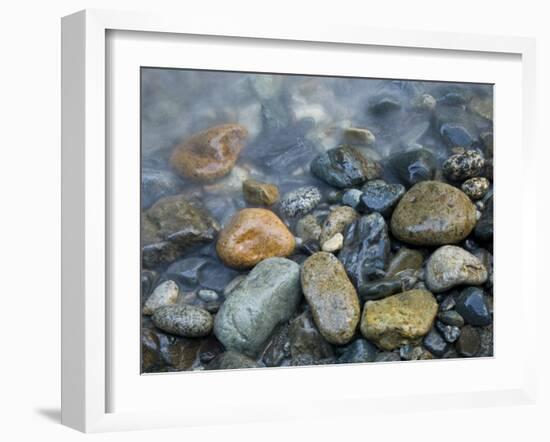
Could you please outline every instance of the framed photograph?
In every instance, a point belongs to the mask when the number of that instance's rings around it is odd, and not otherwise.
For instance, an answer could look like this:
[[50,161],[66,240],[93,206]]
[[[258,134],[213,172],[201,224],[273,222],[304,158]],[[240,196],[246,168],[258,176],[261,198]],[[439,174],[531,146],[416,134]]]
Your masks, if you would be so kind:
[[536,303],[536,289],[527,258],[535,246],[535,194],[524,183],[534,158],[534,43],[531,39],[313,26],[294,29],[246,23],[225,23],[103,11],[83,11],[62,19],[63,125],[62,423],[85,432],[238,422],[460,407],[533,402],[535,382],[532,345],[535,325],[525,312]]

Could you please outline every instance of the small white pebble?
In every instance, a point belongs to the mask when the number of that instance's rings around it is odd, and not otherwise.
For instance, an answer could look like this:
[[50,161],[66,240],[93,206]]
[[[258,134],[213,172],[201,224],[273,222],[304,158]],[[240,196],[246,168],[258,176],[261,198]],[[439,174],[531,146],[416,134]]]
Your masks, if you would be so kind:
[[146,301],[143,310],[143,314],[148,315],[152,315],[155,310],[163,306],[177,304],[179,293],[179,286],[175,281],[167,280],[156,287],[153,292]]
[[339,250],[342,248],[343,244],[344,237],[343,237],[342,233],[337,233],[329,239],[323,243],[322,248],[323,251],[327,252],[331,252],[331,253]]

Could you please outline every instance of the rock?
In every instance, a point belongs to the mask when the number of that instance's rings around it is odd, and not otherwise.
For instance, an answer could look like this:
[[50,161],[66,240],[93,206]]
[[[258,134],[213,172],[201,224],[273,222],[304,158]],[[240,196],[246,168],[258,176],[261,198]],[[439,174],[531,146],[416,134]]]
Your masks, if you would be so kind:
[[305,186],[286,193],[281,200],[279,204],[279,211],[286,217],[292,218],[296,216],[305,215],[316,207],[321,200],[322,196],[318,188],[313,186]]
[[468,236],[476,224],[476,209],[468,197],[462,192],[454,187],[444,183],[433,181],[425,181],[415,185],[402,197],[394,211],[391,220],[391,229],[393,234],[397,239],[411,244],[431,246],[458,243]]
[[212,241],[219,227],[215,220],[202,208],[189,202],[182,195],[176,195],[163,198],[159,200],[150,208],[142,213],[142,228],[141,233],[142,255],[142,262],[144,267],[149,268],[154,267],[159,264],[173,261],[196,245]]
[[269,337],[277,325],[288,320],[295,311],[301,298],[300,287],[300,269],[299,265],[285,258],[269,258],[256,265],[243,281],[239,283],[222,305],[215,319],[214,332],[219,341],[223,343],[226,349],[237,351],[249,356],[255,356]]
[[376,346],[364,339],[357,339],[347,346],[344,351],[338,359],[338,363],[354,363],[373,362],[376,358],[379,352]]
[[318,222],[316,217],[310,214],[309,214],[304,217],[299,219],[296,225],[296,235],[304,241],[304,242],[311,241],[317,242],[321,236],[322,228]]
[[262,355],[262,360],[266,367],[273,367],[280,366],[286,360],[290,358],[289,324],[283,324],[276,329],[269,341]]
[[490,184],[489,179],[482,177],[473,177],[463,182],[461,186],[462,191],[473,200],[478,200],[482,198],[487,192],[489,188]]
[[203,364],[208,364],[219,355],[225,351],[221,343],[213,336],[211,336],[201,339],[199,351],[199,361]]
[[461,332],[459,327],[445,324],[437,320],[435,326],[441,335],[448,343],[452,343],[456,341],[459,337]]
[[360,190],[352,188],[353,189],[350,189],[346,190],[342,196],[342,204],[343,204],[350,207],[354,209],[356,209],[360,203],[360,198],[361,200],[362,193]]
[[425,359],[425,355],[427,352],[420,346],[415,346],[408,344],[399,349],[399,354],[402,360],[408,360],[406,361]]
[[322,246],[322,251],[327,252],[333,253],[341,249],[343,245],[343,241],[344,239],[342,234],[337,232],[334,236],[324,242]]
[[374,179],[379,177],[381,172],[381,167],[377,162],[365,157],[357,150],[357,149],[345,145],[332,149],[320,155],[311,162],[311,172],[318,178],[335,187],[342,188],[352,187],[363,183],[368,180]]
[[387,227],[383,217],[378,213],[374,213],[360,218],[350,225],[346,231],[344,238],[344,245],[339,254],[339,259],[343,264],[348,275],[359,292],[363,293],[368,282],[384,277],[389,254],[390,243],[387,231]]
[[184,286],[193,287],[199,284],[199,274],[201,269],[208,263],[208,259],[204,257],[194,257],[184,258],[173,263],[168,267],[164,275],[165,277],[174,278]]
[[407,186],[411,186],[422,181],[433,180],[436,170],[436,160],[434,155],[431,151],[421,148],[397,153],[389,157],[389,164],[394,172]]
[[452,326],[461,327],[464,325],[464,320],[461,315],[457,312],[453,310],[446,311],[441,311],[438,315],[438,319],[445,324]]
[[243,195],[246,202],[253,205],[271,206],[277,202],[279,198],[279,192],[278,187],[272,184],[262,182],[250,179],[246,179],[242,184]]
[[309,240],[310,241],[303,242],[300,246],[300,250],[307,256],[309,256],[320,251],[321,249],[319,244],[317,241]]
[[486,209],[484,210],[480,219],[477,223],[475,229],[475,237],[483,241],[492,241],[493,237],[493,199],[492,194],[488,199],[486,203]]
[[326,192],[326,199],[329,204],[333,204],[340,203],[343,195],[343,190],[331,189]]
[[361,145],[368,146],[374,144],[376,140],[375,136],[369,129],[363,128],[351,127],[344,129],[344,138],[346,142],[355,145]]
[[183,181],[176,175],[169,171],[152,169],[144,167],[142,170],[141,179],[141,208],[146,209],[159,199],[163,197],[173,195],[179,193],[183,188]]
[[197,296],[204,302],[206,303],[215,302],[219,300],[219,296],[216,292],[216,291],[208,289],[202,289],[197,292]]
[[433,328],[428,333],[423,340],[424,345],[428,351],[437,356],[443,356],[449,348],[448,344],[438,332]]
[[395,255],[390,260],[387,268],[386,275],[388,277],[394,276],[398,273],[408,269],[415,270],[419,270],[422,266],[424,258],[422,253],[416,250],[410,249],[405,247],[401,247]]
[[482,285],[487,279],[488,274],[486,269],[478,258],[461,248],[456,246],[443,246],[438,249],[431,255],[426,264],[425,279],[427,286],[431,291],[437,293],[442,292],[459,285]]
[[476,287],[468,287],[462,291],[457,299],[456,310],[463,318],[466,323],[475,326],[483,326],[491,324],[492,322],[491,314],[488,307],[483,290]]
[[421,290],[411,290],[376,301],[366,301],[361,321],[361,332],[365,338],[375,343],[384,350],[392,350],[407,344],[418,344],[423,336],[429,332],[437,312],[438,305],[434,297],[430,292]]
[[349,342],[353,336],[359,320],[360,312],[359,301],[354,287],[347,277],[345,269],[340,262],[334,255],[324,252],[318,252],[307,259],[303,266],[301,276],[302,289],[305,297],[311,308],[314,320],[324,338],[331,343],[340,345]]
[[246,128],[236,124],[227,124],[216,126],[196,134],[175,148],[170,159],[171,165],[183,176],[201,181],[208,181],[225,176],[229,173],[235,164],[246,139],[248,135]]
[[362,188],[362,195],[357,210],[364,213],[373,212],[378,212],[384,216],[388,216],[394,207],[405,192],[404,186],[400,184],[388,184],[382,180],[373,180],[366,183]]
[[175,281],[167,280],[157,286],[153,292],[146,301],[142,311],[144,315],[152,315],[156,309],[163,306],[176,304],[179,296],[179,287]]
[[219,257],[227,266],[239,269],[250,268],[266,258],[275,257],[288,257],[295,249],[295,239],[284,223],[271,211],[258,208],[248,208],[237,212],[221,232],[217,242],[216,249]]
[[291,321],[289,331],[290,353],[293,360],[293,365],[315,365],[328,358],[334,357],[334,353],[332,347],[321,334],[314,322],[311,312],[307,311]]
[[142,328],[141,335],[141,369],[143,373],[159,371],[164,364],[160,352],[160,344],[158,334],[150,328]]
[[207,336],[212,331],[213,323],[213,318],[207,311],[197,307],[189,305],[171,305],[161,307],[155,310],[152,319],[156,327],[168,333],[184,337],[198,337]]
[[401,361],[400,356],[398,353],[392,352],[379,352],[374,362],[390,362]]
[[242,281],[246,279],[246,275],[241,274],[232,279],[226,286],[224,289],[223,294],[226,298],[230,295],[233,291]]
[[474,113],[488,120],[493,121],[493,100],[492,96],[483,97],[477,96],[473,96],[468,105],[470,112]]
[[359,218],[359,214],[352,208],[347,206],[338,206],[330,211],[322,226],[322,231],[320,237],[320,243],[322,245],[337,234],[341,234],[345,231],[346,227]]
[[376,97],[370,105],[369,108],[370,112],[377,116],[384,116],[390,113],[392,113],[401,109],[401,104],[398,98],[390,96],[384,97]]
[[479,333],[474,327],[470,326],[466,326],[461,329],[461,334],[456,344],[457,352],[461,355],[465,357],[472,357],[476,356],[480,349],[481,342]]
[[158,273],[151,270],[145,269],[141,271],[141,299],[143,304],[150,293],[152,288],[154,284],[158,278]]
[[221,354],[211,361],[206,368],[208,370],[224,370],[231,369],[254,368],[258,368],[259,366],[254,360],[246,356],[233,351],[228,351]]
[[437,102],[435,98],[431,95],[429,94],[422,94],[415,99],[413,104],[415,108],[421,111],[432,111],[436,106]]
[[480,175],[484,169],[485,162],[482,156],[476,150],[469,150],[463,153],[452,155],[443,163],[442,170],[444,175],[451,181],[459,182]]
[[489,325],[489,326],[477,329],[480,335],[481,345],[480,350],[477,355],[479,357],[493,357],[493,324]]
[[401,272],[391,277],[387,277],[374,281],[366,283],[359,293],[361,301],[381,299],[390,295],[410,290],[414,288],[418,280],[417,273],[416,271],[409,269]]
[[456,304],[455,299],[453,295],[449,295],[445,296],[446,295],[439,295],[444,297],[440,305],[440,311],[445,312],[451,310],[455,307]]

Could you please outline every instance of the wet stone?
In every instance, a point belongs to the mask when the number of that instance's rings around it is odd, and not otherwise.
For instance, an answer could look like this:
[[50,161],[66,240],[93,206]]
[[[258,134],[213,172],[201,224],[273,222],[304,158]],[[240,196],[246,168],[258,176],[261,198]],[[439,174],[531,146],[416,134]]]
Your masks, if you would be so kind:
[[357,339],[347,346],[345,348],[343,352],[338,359],[338,363],[352,363],[373,362],[378,354],[379,351],[377,347],[364,339]]
[[370,130],[363,128],[351,127],[344,129],[344,137],[347,143],[353,144],[364,145],[366,146],[374,144],[376,139],[374,134]]
[[473,200],[478,200],[482,198],[486,193],[489,189],[490,183],[488,179],[483,177],[476,177],[465,180],[461,186],[462,191]]
[[385,96],[373,100],[369,107],[371,113],[377,116],[384,116],[388,114],[392,113],[401,109],[401,103],[397,98],[389,96]]
[[207,303],[214,302],[219,300],[219,296],[217,292],[213,290],[207,289],[202,289],[197,292],[197,296],[204,302]]
[[491,196],[486,203],[486,208],[483,212],[482,215],[475,228],[475,236],[482,241],[491,241],[493,237],[493,197]]
[[[449,310],[445,311],[441,311],[438,315],[438,319],[443,323],[451,326],[462,327],[464,324],[464,320],[461,315],[457,312],[453,310]],[[453,301],[454,303],[454,298]]]
[[327,252],[334,253],[341,249],[343,245],[343,235],[340,233],[336,233],[334,236],[326,240],[322,245],[322,251]]
[[143,168],[141,178],[141,209],[147,209],[159,199],[168,196],[176,194],[183,189],[183,181],[176,175],[170,171],[162,170],[158,170],[147,168]]
[[437,356],[443,356],[448,349],[448,344],[442,336],[433,328],[428,333],[423,340],[423,343],[427,350],[428,350],[433,354]]
[[262,360],[266,367],[273,367],[280,366],[283,360],[291,358],[290,349],[289,327],[288,323],[281,326],[279,326],[273,334],[262,356]]
[[481,344],[480,346],[480,350],[477,356],[482,357],[493,357],[493,325],[488,325],[490,326],[479,328],[478,330],[480,337]]
[[342,197],[342,204],[343,204],[352,208],[356,209],[359,205],[361,201],[362,192],[360,190],[356,189],[349,189],[344,192],[344,193]]
[[478,326],[484,326],[492,323],[492,318],[486,301],[484,292],[482,289],[475,287],[468,287],[461,292],[456,302],[456,310],[464,319],[467,324]]
[[450,181],[460,182],[480,175],[484,169],[485,163],[484,159],[476,150],[469,150],[461,154],[457,154],[453,155],[446,160],[443,165],[442,168],[444,174]]
[[319,240],[322,245],[337,234],[341,234],[345,231],[346,227],[359,218],[359,214],[352,208],[347,206],[338,206],[331,210],[324,222],[322,227],[322,231]]
[[145,303],[142,312],[145,315],[152,315],[156,309],[166,305],[173,305],[177,303],[179,292],[179,287],[176,282],[169,280],[162,283],[156,287]]
[[161,307],[155,310],[152,319],[156,327],[168,333],[184,337],[198,337],[207,336],[212,331],[213,323],[213,318],[206,310],[190,305],[170,305]]
[[399,354],[394,352],[379,352],[374,362],[391,362],[400,361],[401,359]]
[[297,216],[301,216],[306,214],[315,208],[321,200],[322,196],[318,188],[313,186],[305,186],[286,193],[282,198],[279,204],[279,211],[286,217],[292,218]]
[[257,368],[260,366],[254,360],[246,356],[233,351],[228,351],[223,353],[218,356],[207,365],[206,370],[223,370],[232,369],[253,368]]
[[446,295],[439,295],[444,297],[440,304],[440,311],[445,312],[454,309],[455,305],[456,305],[455,298],[454,296],[450,295],[444,296]]
[[421,346],[416,346],[408,344],[404,346],[399,349],[399,355],[401,359],[406,361],[417,360],[421,359],[425,351]]
[[421,148],[393,154],[389,159],[389,163],[391,168],[394,172],[405,185],[411,186],[422,181],[433,180],[436,170],[436,160],[434,155],[431,151]]
[[318,242],[316,241],[310,240],[304,242],[300,245],[300,249],[305,255],[309,256],[320,251],[320,246]]
[[306,311],[291,321],[289,331],[290,352],[291,356],[295,361],[294,365],[312,365],[329,358],[335,357],[332,347],[319,331],[310,312]]
[[459,338],[460,334],[460,328],[456,326],[444,324],[444,323],[437,320],[435,324],[437,329],[443,338],[449,343],[453,343]]
[[300,218],[296,224],[296,236],[300,238],[305,242],[310,241],[317,242],[321,236],[322,228],[318,222],[316,217],[311,214],[309,214],[301,218]]
[[458,353],[464,357],[472,357],[476,356],[480,349],[481,343],[479,334],[476,328],[467,325],[461,329],[461,334],[456,344],[456,348]]
[[279,190],[275,185],[254,180],[248,179],[242,183],[243,196],[246,202],[253,205],[259,205],[270,206],[276,203],[279,198]]
[[360,293],[360,297],[361,301],[381,299],[396,293],[407,291],[413,289],[418,281],[417,272],[413,270],[409,269],[400,272],[393,276],[366,283]]
[[404,270],[412,269],[413,270],[419,270],[422,266],[424,258],[422,253],[416,250],[410,249],[405,247],[401,247],[394,256],[390,259],[387,270],[386,275],[387,277],[391,277]]
[[388,216],[394,207],[405,192],[404,186],[400,184],[388,184],[382,180],[371,180],[364,185],[361,190],[363,192],[357,209],[362,212],[378,212],[384,216]]

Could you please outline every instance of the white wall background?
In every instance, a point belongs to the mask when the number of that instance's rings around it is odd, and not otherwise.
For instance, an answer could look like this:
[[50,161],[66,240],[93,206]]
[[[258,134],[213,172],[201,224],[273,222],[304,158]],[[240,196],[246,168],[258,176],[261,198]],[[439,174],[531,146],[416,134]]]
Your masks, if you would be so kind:
[[546,126],[549,120],[550,44],[549,15],[543,1],[527,0],[512,2],[465,0],[451,2],[423,0],[300,2],[296,0],[244,1],[203,0],[170,2],[166,0],[55,0],[51,1],[13,0],[0,6],[0,41],[2,65],[0,69],[0,150],[1,154],[0,191],[0,304],[1,308],[0,381],[0,439],[7,441],[32,440],[80,441],[87,437],[59,425],[60,307],[60,17],[84,8],[160,11],[164,9],[176,14],[214,14],[227,18],[245,15],[251,20],[270,20],[284,24],[288,18],[321,23],[345,23],[377,27],[534,36],[538,45],[538,95],[539,151],[538,172],[529,184],[539,191],[539,257],[533,257],[533,277],[539,272],[540,305],[532,309],[539,317],[539,403],[535,406],[464,410],[377,416],[363,419],[242,426],[95,435],[90,437],[99,441],[137,441],[168,438],[186,440],[340,440],[353,439],[390,441],[400,439],[415,441],[548,440],[550,433],[546,421],[550,415],[550,357],[547,320],[550,305],[542,271],[548,261],[548,236],[543,226],[548,224],[548,211],[544,203],[548,194],[547,177],[549,164]]

